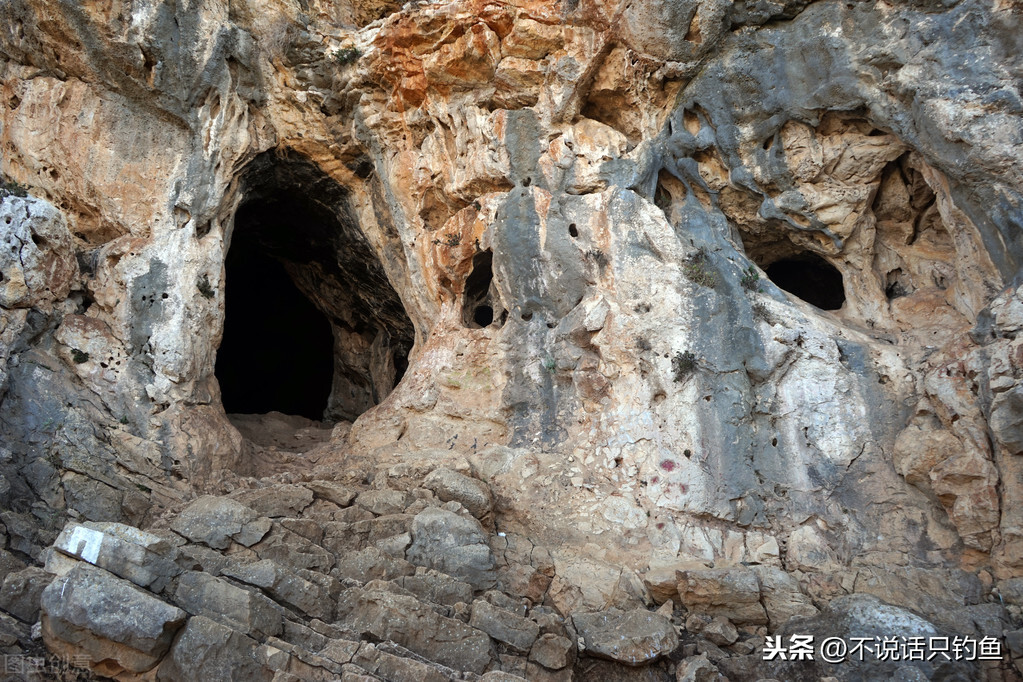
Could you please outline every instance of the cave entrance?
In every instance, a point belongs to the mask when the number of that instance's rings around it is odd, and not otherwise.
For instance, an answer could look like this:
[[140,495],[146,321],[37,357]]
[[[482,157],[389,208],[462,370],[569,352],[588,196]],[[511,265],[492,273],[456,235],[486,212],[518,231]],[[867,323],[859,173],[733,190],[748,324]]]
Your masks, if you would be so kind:
[[839,270],[818,255],[811,253],[803,253],[777,260],[764,269],[770,280],[780,288],[823,310],[839,310],[845,302],[843,278]]
[[323,419],[332,386],[333,362],[333,334],[329,320],[297,287],[281,262],[261,247],[254,237],[256,232],[246,228],[249,219],[242,210],[236,219],[236,231],[226,262],[225,320],[223,338],[218,354],[215,372],[220,384],[224,409],[229,413],[265,413],[273,411],[300,416],[319,421]]
[[352,420],[385,398],[403,377],[414,340],[413,326],[376,253],[360,229],[350,208],[347,191],[299,154],[268,152],[254,159],[242,176],[242,200],[236,213],[225,268],[225,327],[215,366],[225,412],[251,414],[275,411],[317,420]]

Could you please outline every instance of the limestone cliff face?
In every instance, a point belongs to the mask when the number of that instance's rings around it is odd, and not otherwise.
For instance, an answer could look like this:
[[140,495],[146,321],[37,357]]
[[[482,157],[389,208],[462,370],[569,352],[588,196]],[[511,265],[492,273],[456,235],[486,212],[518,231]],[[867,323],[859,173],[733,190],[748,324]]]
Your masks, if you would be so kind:
[[[6,548],[37,559],[68,517],[146,525],[195,494],[247,485],[250,476],[384,470],[397,464],[463,457],[495,492],[497,525],[556,549],[550,601],[564,612],[606,603],[637,579],[687,562],[723,566],[746,562],[785,567],[818,600],[857,590],[911,603],[922,590],[947,612],[964,599],[946,586],[1019,576],[1023,570],[1023,290],[1017,277],[1023,255],[1023,73],[1020,5],[1010,2],[615,2],[603,0],[409,3],[314,0],[104,1],[9,0],[0,39],[2,172],[30,190],[0,205],[0,442]],[[245,240],[284,271],[330,323],[334,373],[324,413],[341,424],[315,455],[259,456],[226,417],[215,367],[231,290],[227,252]]]

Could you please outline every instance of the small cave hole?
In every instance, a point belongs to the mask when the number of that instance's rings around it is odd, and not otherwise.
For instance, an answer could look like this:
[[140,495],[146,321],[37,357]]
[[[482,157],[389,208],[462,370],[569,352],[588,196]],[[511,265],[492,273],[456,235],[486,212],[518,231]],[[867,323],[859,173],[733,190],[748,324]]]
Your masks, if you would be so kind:
[[765,270],[770,280],[780,288],[823,310],[839,310],[845,302],[845,295],[842,275],[836,268],[818,255],[810,253],[804,253],[778,260],[767,266]]
[[579,235],[577,227],[575,223],[571,223],[568,228],[569,235],[573,238],[578,238]]
[[493,256],[492,251],[488,250],[474,255],[471,271],[466,279],[463,294],[462,319],[464,327],[471,328],[484,328],[494,324],[496,319],[499,327],[503,322],[503,318],[495,312],[495,303],[498,299],[493,276]]

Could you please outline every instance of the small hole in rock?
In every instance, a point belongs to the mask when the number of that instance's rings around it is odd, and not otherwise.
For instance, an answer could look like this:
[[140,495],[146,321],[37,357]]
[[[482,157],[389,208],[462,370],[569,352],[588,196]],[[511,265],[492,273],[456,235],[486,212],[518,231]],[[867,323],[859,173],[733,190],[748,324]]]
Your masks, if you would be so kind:
[[575,223],[571,223],[568,228],[569,233],[572,238],[578,238],[578,231]]
[[494,318],[493,308],[488,305],[481,305],[474,310],[473,317],[474,322],[481,327],[487,327],[493,322]]

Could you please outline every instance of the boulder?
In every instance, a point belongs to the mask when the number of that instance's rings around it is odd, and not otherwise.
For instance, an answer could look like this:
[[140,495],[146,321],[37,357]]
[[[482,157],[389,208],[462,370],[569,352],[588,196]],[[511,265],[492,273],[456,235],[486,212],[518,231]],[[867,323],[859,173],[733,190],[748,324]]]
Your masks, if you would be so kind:
[[369,635],[382,640],[391,640],[430,660],[455,669],[481,674],[491,662],[490,641],[488,635],[458,620],[444,617],[412,596],[396,594],[386,591],[355,588],[344,591],[338,600],[336,622],[362,635]]
[[43,303],[66,298],[79,272],[73,241],[63,214],[49,202],[31,196],[21,197],[8,196],[0,202],[0,306],[7,308],[29,308]]
[[530,650],[529,659],[551,670],[560,670],[567,667],[573,663],[575,656],[575,647],[571,640],[565,637],[551,633],[546,633],[538,637]]
[[798,583],[792,575],[776,567],[760,565],[749,568],[757,577],[760,584],[762,602],[768,617],[770,631],[775,631],[792,617],[811,617],[819,612],[808,596],[801,591]]
[[355,504],[377,515],[401,514],[411,501],[410,496],[406,492],[386,489],[381,490],[369,490],[358,494]]
[[[297,610],[306,615],[326,621],[330,620],[333,614],[332,600],[329,590],[317,583],[306,579],[271,560],[263,560],[248,564],[235,564],[225,567],[222,574],[263,590],[277,601]],[[328,576],[322,576],[329,580],[334,580]]]
[[42,593],[41,604],[42,636],[51,653],[64,657],[85,656],[94,662],[93,670],[98,674],[112,677],[123,672],[142,673],[154,667],[168,650],[175,635],[188,618],[186,613],[104,570],[82,563],[51,583]]
[[188,571],[179,578],[174,593],[174,601],[190,614],[206,616],[233,629],[260,639],[280,634],[282,630],[282,617],[280,608],[256,590],[247,590],[228,581],[202,572]]
[[619,662],[629,666],[645,665],[671,653],[678,645],[679,641],[674,627],[669,619],[661,615],[640,609],[625,612],[615,610],[573,614],[572,620],[585,645],[585,651],[590,655]]
[[270,530],[272,522],[255,511],[234,500],[222,497],[204,496],[191,503],[170,525],[173,530],[194,542],[203,543],[214,549],[228,549],[232,540],[248,547],[260,542]]
[[[830,676],[840,682],[856,680],[984,679],[977,661],[957,660],[946,661],[939,655],[929,660],[909,660],[905,657],[881,657],[875,654],[876,640],[918,637],[927,649],[930,638],[948,636],[950,640],[963,632],[942,632],[939,627],[909,610],[888,604],[871,595],[853,594],[832,599],[826,610],[811,618],[795,618],[778,630],[779,641],[785,646],[792,635],[813,635],[815,646],[814,661],[781,660],[779,656],[771,661],[763,661],[757,668],[762,677],[772,677],[782,680],[810,677],[818,679]],[[825,663],[818,654],[820,643],[829,638],[839,638],[848,643],[854,638],[866,638],[869,653],[862,657],[854,655],[837,664]]]
[[676,682],[727,682],[727,678],[720,674],[719,670],[708,658],[704,653],[700,655],[689,657],[679,663],[676,669]]
[[411,530],[413,541],[406,553],[406,558],[413,564],[435,569],[471,584],[477,590],[489,589],[496,584],[495,560],[482,527],[478,521],[443,509],[429,508],[416,515]]
[[473,594],[472,586],[467,583],[455,579],[445,574],[430,569],[418,568],[415,575],[403,577],[396,581],[401,587],[414,595],[421,600],[440,605],[452,606],[460,602],[467,604],[471,603]]
[[725,646],[733,644],[738,638],[738,632],[734,625],[724,617],[716,616],[703,628],[702,635],[717,646]]
[[27,567],[22,570],[10,573],[5,576],[0,591],[0,608],[29,624],[35,624],[39,618],[41,594],[54,579],[54,575],[39,567]]
[[258,643],[240,632],[203,616],[194,616],[190,620],[166,658],[157,670],[157,680],[171,682],[183,680],[241,680],[256,682],[268,682],[274,678],[274,672],[261,663]]
[[231,494],[229,497],[265,516],[273,518],[286,517],[298,517],[314,500],[314,492],[306,487],[299,485],[277,485],[271,487],[238,491]]
[[749,624],[762,625],[768,622],[767,615],[760,601],[760,587],[755,573],[744,567],[679,571],[678,593],[682,604],[692,612],[715,616],[722,616],[737,624]]
[[478,600],[473,603],[469,625],[485,632],[493,638],[510,646],[514,649],[524,653],[528,653],[539,634],[539,626],[534,622],[503,609],[497,607],[484,600]]
[[433,491],[439,499],[445,502],[455,500],[464,507],[476,518],[484,522],[489,520],[492,512],[493,502],[489,487],[481,481],[446,468],[439,468],[430,473],[423,483],[423,487]]
[[54,546],[60,553],[105,569],[140,586],[156,592],[162,591],[169,581],[182,571],[176,562],[179,551],[164,538],[121,523],[87,522],[83,524],[69,523],[56,539]]
[[363,550],[340,558],[336,568],[336,574],[344,578],[355,580],[361,583],[366,583],[373,580],[392,580],[414,574],[417,569],[411,563],[389,555],[375,547],[370,547]]
[[416,682],[449,682],[452,678],[431,664],[409,658],[398,656],[383,651],[371,644],[359,648],[358,652],[352,658],[352,663],[384,680],[390,680]]
[[334,555],[306,538],[278,524],[274,523],[269,533],[252,548],[260,559],[270,559],[294,569],[308,569],[327,573],[335,564]]
[[356,492],[346,487],[336,483],[325,481],[313,481],[304,484],[306,488],[312,491],[317,499],[325,500],[343,508],[351,505],[357,496]]

